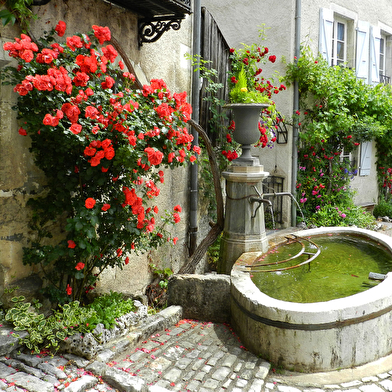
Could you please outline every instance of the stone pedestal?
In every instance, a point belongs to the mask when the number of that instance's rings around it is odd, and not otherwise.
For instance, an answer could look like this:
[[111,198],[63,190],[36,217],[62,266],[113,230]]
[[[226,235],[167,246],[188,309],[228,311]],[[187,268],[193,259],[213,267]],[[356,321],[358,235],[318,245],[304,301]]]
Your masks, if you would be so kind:
[[263,165],[243,166],[233,166],[222,174],[226,180],[226,199],[225,222],[220,249],[220,258],[218,264],[218,273],[230,274],[232,267],[241,254],[246,252],[267,251],[268,247],[268,243],[265,232],[264,213],[264,209],[262,204],[257,210],[259,203],[255,202],[251,203],[250,198],[259,196],[255,188],[262,194],[262,180],[270,174],[264,171]]

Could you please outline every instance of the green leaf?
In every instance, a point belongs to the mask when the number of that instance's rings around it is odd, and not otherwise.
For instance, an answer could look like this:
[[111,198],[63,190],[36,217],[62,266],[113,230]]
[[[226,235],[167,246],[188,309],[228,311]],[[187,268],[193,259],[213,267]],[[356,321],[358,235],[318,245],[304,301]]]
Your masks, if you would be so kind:
[[78,245],[80,249],[86,249],[87,245],[85,241],[82,240],[78,242]]
[[12,13],[5,9],[0,11],[0,17],[2,21],[3,26],[5,26],[9,23],[11,23],[13,25],[14,25],[16,21],[16,17]]

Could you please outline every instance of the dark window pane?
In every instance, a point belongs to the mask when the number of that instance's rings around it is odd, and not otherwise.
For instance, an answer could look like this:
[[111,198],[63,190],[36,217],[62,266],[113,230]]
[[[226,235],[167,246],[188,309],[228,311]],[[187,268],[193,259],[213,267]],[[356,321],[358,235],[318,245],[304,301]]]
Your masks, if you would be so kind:
[[341,41],[344,41],[345,39],[345,28],[344,24],[340,23],[338,23],[337,26],[337,39]]

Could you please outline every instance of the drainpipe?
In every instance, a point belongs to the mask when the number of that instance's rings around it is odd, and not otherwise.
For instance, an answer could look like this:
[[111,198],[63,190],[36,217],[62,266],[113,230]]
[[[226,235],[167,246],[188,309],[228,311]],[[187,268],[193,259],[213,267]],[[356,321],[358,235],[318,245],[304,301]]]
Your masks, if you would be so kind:
[[[298,135],[299,131],[298,118],[296,118],[295,113],[299,110],[299,93],[298,82],[297,79],[294,83],[293,112],[293,114],[295,119],[293,127],[292,155],[292,173],[291,192],[295,197],[296,193],[297,174],[298,166]],[[300,55],[300,44],[301,36],[300,38],[301,26],[301,0],[296,0],[295,21],[295,44],[294,48],[295,62],[296,62]],[[291,210],[291,225],[296,227],[297,211],[297,207],[295,203],[292,203]]]
[[[190,169],[190,207],[189,230],[189,255],[191,256],[194,252],[197,246],[197,242],[198,222],[197,218],[198,204],[198,166],[195,162]],[[201,4],[200,0],[194,0],[193,21],[193,55],[200,55],[201,49]],[[199,103],[200,95],[200,84],[199,80],[200,72],[198,71],[193,72],[192,68],[192,104],[193,112],[192,117],[195,122],[199,123],[199,115],[200,107]],[[194,145],[198,145],[198,132],[192,127],[193,143]]]

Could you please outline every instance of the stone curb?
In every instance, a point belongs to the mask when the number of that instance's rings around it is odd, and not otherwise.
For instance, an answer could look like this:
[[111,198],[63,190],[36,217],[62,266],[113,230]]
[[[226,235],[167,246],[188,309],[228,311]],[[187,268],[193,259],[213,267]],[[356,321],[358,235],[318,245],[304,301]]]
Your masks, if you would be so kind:
[[136,331],[132,331],[123,339],[111,343],[111,347],[104,350],[96,356],[96,360],[89,364],[85,369],[102,378],[103,380],[113,387],[125,392],[170,392],[164,388],[156,386],[147,386],[145,382],[142,378],[130,375],[109,366],[106,363],[122,352],[129,349],[135,348],[139,342],[149,337],[157,331],[166,329],[174,325],[180,321],[182,317],[182,307],[173,305],[163,310],[158,314],[145,319],[138,327]]
[[95,361],[104,362],[108,362],[117,355],[122,353],[123,351],[135,348],[139,342],[146,339],[158,331],[168,328],[177,323],[181,320],[183,313],[182,307],[173,305],[161,311],[157,314],[146,318],[136,327],[128,332],[125,336],[110,341],[103,346],[103,350],[96,355]]
[[[109,385],[122,391],[129,392],[164,392],[168,390],[162,388],[158,389],[153,386],[147,386],[144,380],[139,377],[135,377],[106,365],[113,357],[120,354],[126,349],[133,350],[141,340],[145,340],[158,331],[170,328],[181,320],[183,312],[181,306],[170,306],[159,313],[145,318],[136,326],[131,327],[127,333],[118,338],[108,342],[92,361],[80,357],[73,354],[63,354],[63,358],[54,358],[48,363],[43,363],[44,359],[28,354],[22,354],[16,355],[16,350],[21,348],[18,343],[18,339],[13,336],[12,330],[7,326],[0,327],[0,334],[4,336],[3,340],[8,342],[3,349],[0,343],[0,377],[5,381],[0,380],[0,390],[7,390],[4,381],[26,389],[31,392],[52,392],[59,379],[64,379],[68,376],[57,367],[71,361],[78,368],[84,368],[95,375],[84,375],[64,388],[63,392],[83,392],[97,384],[99,376]],[[12,355],[15,359],[7,358]],[[14,344],[12,347],[10,342]]]

